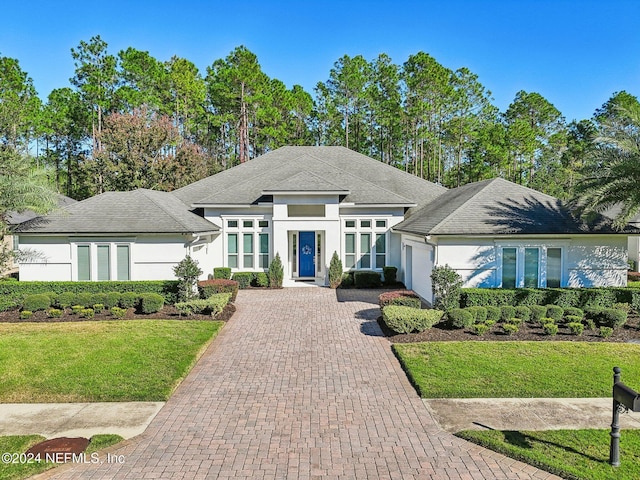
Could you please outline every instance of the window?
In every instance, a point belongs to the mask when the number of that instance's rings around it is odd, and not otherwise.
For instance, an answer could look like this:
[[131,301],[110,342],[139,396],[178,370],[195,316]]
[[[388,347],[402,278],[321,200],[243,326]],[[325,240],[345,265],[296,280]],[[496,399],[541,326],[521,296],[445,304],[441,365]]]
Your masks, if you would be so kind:
[[117,245],[117,280],[130,280],[130,266],[129,245]]
[[365,234],[360,234],[360,255],[361,253],[360,262],[360,268],[365,269],[371,268],[371,234],[367,233]]
[[356,224],[356,221],[354,220],[346,220],[345,223],[345,227],[348,228],[355,228]]
[[291,204],[287,205],[288,217],[325,217],[325,205],[321,204],[313,205],[315,204],[305,205],[295,205]]
[[350,269],[355,267],[355,260],[356,256],[355,245],[355,234],[351,233],[345,234],[345,268]]
[[298,265],[297,256],[297,235],[294,234],[292,238],[292,271],[293,273],[297,273],[297,263]]
[[253,251],[254,253],[253,246],[253,234],[243,234],[243,268],[253,268],[254,264]]
[[376,220],[376,228],[386,228],[386,220]]
[[269,235],[262,232],[259,236],[259,267],[265,269],[269,268]]
[[78,281],[91,281],[90,252],[90,245],[78,245],[77,250],[77,257]]
[[261,228],[268,228],[269,226],[269,222],[266,220],[259,220],[258,222],[258,226]]
[[561,285],[561,274],[562,270],[561,265],[561,248],[547,248],[547,264],[546,268],[547,278],[547,288],[559,288]]
[[317,273],[320,274],[321,272],[322,267],[323,263],[322,256],[322,251],[321,244],[322,236],[319,232],[317,235],[316,248],[317,246],[316,257],[316,263]]
[[106,281],[110,280],[110,245],[97,245],[97,281]]
[[238,221],[236,220],[228,220],[227,222],[227,226],[230,228],[237,228],[238,226]]
[[228,252],[228,268],[238,268],[238,234],[228,234],[227,250]]
[[243,220],[243,228],[253,228],[253,220]]
[[371,220],[361,220],[360,223],[360,228],[371,228]]
[[561,261],[562,255],[562,248],[558,247],[532,246],[521,245],[502,247],[501,276],[503,288],[537,288],[541,287],[556,288],[561,287],[562,267]]
[[377,269],[381,269],[385,266],[386,262],[386,234],[376,234],[375,252],[375,256],[376,260],[375,267]]
[[517,248],[503,248],[502,253],[502,288],[516,288],[516,278],[517,256]]

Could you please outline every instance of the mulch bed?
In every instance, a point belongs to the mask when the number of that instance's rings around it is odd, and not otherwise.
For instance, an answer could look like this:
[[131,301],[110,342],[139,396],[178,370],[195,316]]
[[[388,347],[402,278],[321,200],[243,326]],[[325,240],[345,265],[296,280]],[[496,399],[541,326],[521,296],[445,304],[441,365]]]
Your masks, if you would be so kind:
[[485,335],[479,336],[466,329],[455,329],[443,324],[437,324],[430,329],[420,333],[399,334],[389,330],[380,315],[378,322],[385,336],[393,343],[405,343],[447,341],[577,341],[600,342],[627,342],[640,343],[640,318],[630,316],[628,322],[622,328],[616,329],[611,337],[605,339],[599,336],[597,331],[585,330],[581,336],[572,335],[568,328],[559,324],[559,330],[556,336],[545,335],[541,327],[527,323],[523,323],[518,332],[512,335],[508,335],[502,331],[500,324],[495,324]]
[[180,316],[176,309],[170,305],[166,305],[158,312],[151,314],[146,314],[138,313],[133,309],[128,309],[126,315],[121,319],[117,319],[110,314],[107,309],[101,313],[96,313],[94,317],[90,319],[81,317],[76,314],[71,314],[68,308],[60,318],[52,318],[47,315],[46,311],[41,311],[35,312],[28,320],[23,320],[19,318],[19,310],[16,309],[2,312],[0,312],[0,322],[9,323],[39,322],[44,323],[72,322],[93,321],[136,320],[154,319],[171,320],[177,320],[228,321],[236,311],[235,305],[229,303],[217,318],[207,315],[200,315]]

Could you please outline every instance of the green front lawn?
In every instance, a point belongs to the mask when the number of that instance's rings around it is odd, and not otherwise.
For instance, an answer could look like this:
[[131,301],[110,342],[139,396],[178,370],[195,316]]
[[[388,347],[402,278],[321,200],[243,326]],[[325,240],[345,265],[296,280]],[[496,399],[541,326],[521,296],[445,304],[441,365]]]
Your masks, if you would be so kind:
[[107,401],[165,401],[195,363],[197,359],[222,326],[223,322],[196,321],[144,320],[140,321],[109,321],[93,322],[0,324],[0,403],[96,402]]
[[640,345],[630,344],[549,341],[545,342],[435,342],[411,344],[394,344],[393,349],[421,397],[426,398],[492,398],[537,397],[569,398],[607,397],[611,395],[613,367],[618,365],[622,370],[622,380],[636,390],[640,389]]
[[466,431],[458,433],[460,437],[530,464],[568,479],[591,480],[636,480],[640,478],[640,430],[622,430],[621,434],[620,453],[621,467],[613,467],[608,464],[610,439],[608,430],[562,430],[540,431]]
[[[0,436],[0,454],[4,454],[0,463],[0,479],[7,480],[19,480],[27,478],[54,467],[54,464],[43,461],[38,462],[33,459],[21,458],[17,455],[23,454],[32,446],[45,440],[45,438],[37,435],[30,435],[28,436]],[[115,444],[123,440],[122,437],[115,435],[96,435],[91,438],[91,442],[87,448],[86,453],[87,458],[91,458],[91,454]]]

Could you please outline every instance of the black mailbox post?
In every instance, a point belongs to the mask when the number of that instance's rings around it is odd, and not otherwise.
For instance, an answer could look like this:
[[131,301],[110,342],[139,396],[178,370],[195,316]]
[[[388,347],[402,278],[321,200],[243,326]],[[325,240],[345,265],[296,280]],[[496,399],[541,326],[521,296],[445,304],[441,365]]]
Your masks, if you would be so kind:
[[621,371],[620,367],[614,367],[613,404],[613,417],[610,434],[611,438],[610,447],[610,464],[616,467],[620,465],[620,457],[619,450],[620,434],[619,415],[621,411],[625,412],[629,410],[636,412],[640,412],[640,394],[620,381]]

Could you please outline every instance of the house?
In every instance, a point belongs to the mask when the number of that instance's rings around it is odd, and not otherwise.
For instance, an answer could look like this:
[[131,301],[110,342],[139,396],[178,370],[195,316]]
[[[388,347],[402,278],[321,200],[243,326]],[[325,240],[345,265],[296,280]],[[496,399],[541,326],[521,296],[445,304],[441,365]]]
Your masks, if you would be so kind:
[[338,253],[346,270],[381,270],[384,265],[398,266],[400,278],[427,300],[431,299],[429,274],[434,265],[449,264],[462,274],[467,284],[488,287],[511,286],[585,286],[625,284],[628,230],[617,233],[603,216],[588,225],[574,218],[557,199],[498,178],[449,190],[342,147],[284,147],[170,193],[139,189],[131,192],[108,192],[67,207],[62,211],[27,221],[17,227],[21,245],[41,254],[20,264],[21,280],[136,280],[173,278],[172,268],[188,254],[198,261],[205,276],[218,266],[230,267],[234,271],[265,271],[277,252],[283,260],[286,287],[301,281],[327,285],[328,265],[333,252]]

